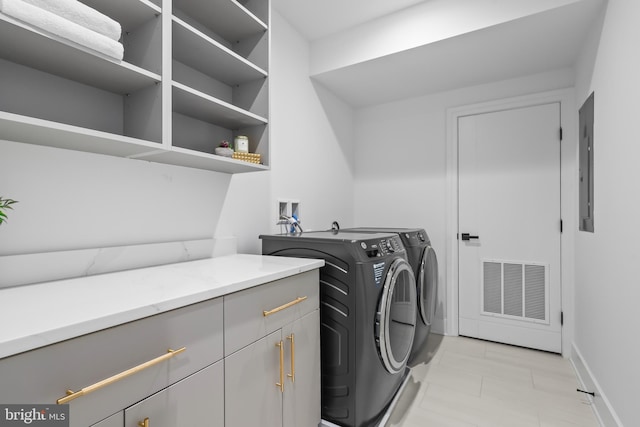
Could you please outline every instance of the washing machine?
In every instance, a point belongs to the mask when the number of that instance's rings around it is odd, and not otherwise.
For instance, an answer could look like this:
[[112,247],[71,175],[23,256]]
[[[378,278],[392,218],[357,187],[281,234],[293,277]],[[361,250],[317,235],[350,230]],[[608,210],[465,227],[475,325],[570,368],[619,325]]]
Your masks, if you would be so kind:
[[406,250],[409,263],[412,267],[416,281],[418,312],[414,342],[408,362],[410,367],[429,362],[441,344],[444,332],[443,304],[438,293],[438,266],[436,254],[425,230],[420,228],[361,227],[342,229],[343,232],[366,233],[394,233],[399,236]]
[[389,413],[395,398],[408,375],[409,369],[406,364],[412,350],[417,312],[415,278],[402,242],[396,233],[348,233],[327,231],[279,235],[262,235],[262,254],[269,255],[323,259],[326,265],[320,269],[321,365],[321,401],[323,421],[340,426],[356,427],[375,426]]

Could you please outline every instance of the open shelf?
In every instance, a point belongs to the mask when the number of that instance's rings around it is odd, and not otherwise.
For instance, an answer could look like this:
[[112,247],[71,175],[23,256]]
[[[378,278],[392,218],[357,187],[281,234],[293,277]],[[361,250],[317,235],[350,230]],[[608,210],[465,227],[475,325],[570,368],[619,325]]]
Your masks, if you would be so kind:
[[177,147],[172,147],[165,151],[157,152],[142,156],[142,159],[156,162],[183,166],[214,171],[225,173],[244,173],[249,172],[264,171],[270,169],[266,166],[242,161],[193,150]]
[[227,40],[231,41],[242,40],[266,31],[268,27],[264,20],[260,19],[240,3],[234,0],[211,0],[205,1],[183,0],[173,0],[174,9],[178,9],[185,13],[207,27],[213,30],[218,34]]
[[173,57],[178,61],[200,72],[228,85],[238,85],[249,81],[267,77],[267,72],[218,42],[177,17],[173,17]]
[[0,139],[39,145],[49,146],[79,151],[123,157],[135,156],[162,148],[161,144],[148,141],[95,130],[4,112],[0,111]]
[[[0,57],[24,65],[79,82],[116,93],[124,94],[135,91],[161,80],[159,75],[123,61],[119,62],[71,42],[55,39],[36,29],[0,14],[0,44]],[[5,41],[11,40],[12,44]]]
[[167,147],[157,143],[58,123],[4,112],[0,112],[0,139],[26,143],[120,157],[127,157],[167,164],[177,165],[226,173],[241,173],[268,170],[268,167],[178,147]]
[[250,112],[193,89],[177,82],[173,82],[173,111],[203,121],[227,128],[232,129],[238,129],[244,127],[256,126],[266,124],[268,120]]
[[161,7],[148,0],[78,0],[81,2],[119,22],[124,31],[129,31],[138,27],[162,13]]

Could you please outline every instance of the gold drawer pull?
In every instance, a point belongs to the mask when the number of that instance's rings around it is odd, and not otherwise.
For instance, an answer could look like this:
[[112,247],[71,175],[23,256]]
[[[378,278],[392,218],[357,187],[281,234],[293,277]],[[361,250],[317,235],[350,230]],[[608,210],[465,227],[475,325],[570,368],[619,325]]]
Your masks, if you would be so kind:
[[288,308],[301,302],[307,299],[307,295],[303,297],[299,297],[292,301],[276,308],[267,311],[267,310],[263,311],[263,316],[266,317]]
[[292,332],[291,335],[287,336],[287,339],[291,340],[290,353],[291,358],[290,363],[290,367],[291,373],[286,375],[291,379],[292,384],[293,383],[295,382],[295,344],[294,335]]
[[280,382],[275,384],[280,390],[283,394],[284,390],[284,344],[282,340],[278,343],[276,343],[276,347],[279,347],[279,356],[280,374],[279,378]]
[[169,359],[176,355],[185,351],[187,347],[183,347],[177,350],[169,349],[167,353],[163,355],[122,372],[75,392],[71,390],[67,390],[67,395],[57,400],[57,404],[65,404],[77,398],[88,394],[98,389],[116,382],[141,371],[145,369]]
[[141,427],[149,427],[149,418],[147,417],[142,421],[138,422],[138,425]]

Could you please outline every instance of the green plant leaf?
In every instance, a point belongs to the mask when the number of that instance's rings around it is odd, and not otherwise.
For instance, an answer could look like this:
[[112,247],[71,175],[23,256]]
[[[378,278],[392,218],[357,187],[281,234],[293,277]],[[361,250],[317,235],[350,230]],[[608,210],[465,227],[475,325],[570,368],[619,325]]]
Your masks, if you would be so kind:
[[17,201],[12,199],[5,199],[1,197],[0,198],[0,224],[7,222],[7,216],[5,212],[5,211],[11,209],[12,211],[14,207],[10,206],[18,202]]

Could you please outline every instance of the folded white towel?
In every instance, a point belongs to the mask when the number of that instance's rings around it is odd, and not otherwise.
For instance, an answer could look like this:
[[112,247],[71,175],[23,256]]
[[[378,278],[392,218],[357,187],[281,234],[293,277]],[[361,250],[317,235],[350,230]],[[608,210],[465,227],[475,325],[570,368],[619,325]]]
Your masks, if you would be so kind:
[[118,41],[121,36],[121,26],[118,22],[90,7],[76,0],[21,0],[55,14],[84,27],[99,33],[113,40]]
[[[86,47],[117,60],[122,60],[124,51],[122,44],[52,13],[34,6],[26,3],[21,0],[0,0],[0,12],[39,29],[50,35],[59,37]],[[3,43],[10,43],[10,41],[3,41]]]

